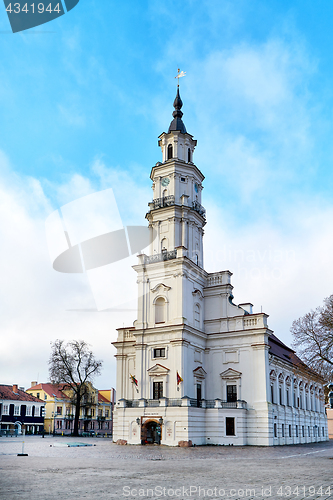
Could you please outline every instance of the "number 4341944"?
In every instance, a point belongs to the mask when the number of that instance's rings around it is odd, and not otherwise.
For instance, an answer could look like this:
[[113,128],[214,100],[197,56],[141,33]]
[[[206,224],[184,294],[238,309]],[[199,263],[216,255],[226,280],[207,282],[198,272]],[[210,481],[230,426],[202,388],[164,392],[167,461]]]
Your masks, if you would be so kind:
[[17,14],[22,12],[25,13],[31,12],[34,13],[40,13],[49,12],[47,13],[57,12],[59,15],[61,12],[60,4],[59,3],[55,5],[54,9],[52,9],[52,5],[50,2],[47,6],[43,5],[45,4],[41,2],[39,3],[33,3],[31,4],[25,3],[21,9],[21,4],[17,3],[13,3],[13,8],[11,3],[7,6],[6,11],[9,13],[13,13]]

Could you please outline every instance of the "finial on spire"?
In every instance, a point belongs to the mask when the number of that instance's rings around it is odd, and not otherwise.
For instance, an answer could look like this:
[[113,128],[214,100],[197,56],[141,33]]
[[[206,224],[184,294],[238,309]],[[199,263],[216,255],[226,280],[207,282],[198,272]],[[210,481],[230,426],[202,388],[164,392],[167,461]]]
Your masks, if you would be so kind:
[[177,84],[177,88],[179,88],[179,78],[186,76],[186,72],[182,71],[180,71],[179,67],[178,69],[178,73],[176,77],[174,77],[178,79]]
[[177,93],[173,105],[175,109],[172,114],[174,118],[170,124],[169,128],[168,133],[170,133],[170,131],[179,131],[184,134],[186,134],[187,133],[186,128],[182,120],[183,113],[181,110],[183,103],[180,96],[179,89],[179,85],[177,85]]

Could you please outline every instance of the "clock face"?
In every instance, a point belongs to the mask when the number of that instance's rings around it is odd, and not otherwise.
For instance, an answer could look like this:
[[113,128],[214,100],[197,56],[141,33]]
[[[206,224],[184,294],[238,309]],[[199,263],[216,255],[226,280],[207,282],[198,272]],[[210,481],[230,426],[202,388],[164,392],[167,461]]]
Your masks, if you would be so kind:
[[162,179],[162,186],[165,187],[169,185],[170,181],[171,180],[167,177],[166,177]]
[[196,182],[194,185],[195,192],[198,193],[198,185]]

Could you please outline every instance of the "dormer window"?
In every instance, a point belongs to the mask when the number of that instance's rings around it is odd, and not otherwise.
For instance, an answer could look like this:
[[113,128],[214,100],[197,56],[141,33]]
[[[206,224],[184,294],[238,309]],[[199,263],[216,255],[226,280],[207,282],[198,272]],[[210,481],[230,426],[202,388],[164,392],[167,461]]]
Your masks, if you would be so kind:
[[173,158],[173,148],[172,144],[169,144],[167,150],[167,158],[168,160]]

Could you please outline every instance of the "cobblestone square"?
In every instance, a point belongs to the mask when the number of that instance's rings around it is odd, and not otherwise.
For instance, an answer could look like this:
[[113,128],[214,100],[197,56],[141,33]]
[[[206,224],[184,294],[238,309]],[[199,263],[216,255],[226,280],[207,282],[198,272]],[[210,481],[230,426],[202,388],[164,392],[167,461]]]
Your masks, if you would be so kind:
[[[0,438],[0,498],[10,500],[36,499],[43,500],[64,499],[68,500],[81,498],[103,500],[116,498],[191,499],[198,500],[204,498],[263,499],[270,498],[324,499],[333,498],[333,441],[304,445],[271,448],[218,446],[185,448],[172,448],[161,446],[117,446],[108,439],[100,438],[82,438],[25,436],[24,451],[29,456],[17,456],[22,450],[22,437]],[[91,446],[68,447],[77,443]]]

